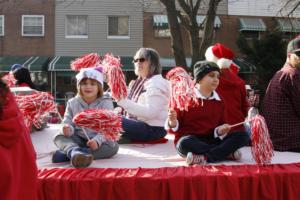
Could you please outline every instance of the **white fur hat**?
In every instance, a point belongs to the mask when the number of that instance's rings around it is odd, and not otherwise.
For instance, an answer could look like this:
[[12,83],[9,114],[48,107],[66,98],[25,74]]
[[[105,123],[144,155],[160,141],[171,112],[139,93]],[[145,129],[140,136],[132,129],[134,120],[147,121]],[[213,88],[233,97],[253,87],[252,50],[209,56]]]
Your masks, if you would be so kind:
[[79,85],[82,80],[82,79],[87,78],[92,79],[98,81],[101,85],[103,88],[103,74],[100,72],[101,71],[94,68],[82,68],[78,74],[76,75],[77,85]]
[[208,47],[208,48],[205,53],[206,60],[212,62],[216,63],[221,69],[224,68],[230,68],[230,67],[232,64],[232,60],[234,57],[232,50],[219,43],[217,43],[213,46]]

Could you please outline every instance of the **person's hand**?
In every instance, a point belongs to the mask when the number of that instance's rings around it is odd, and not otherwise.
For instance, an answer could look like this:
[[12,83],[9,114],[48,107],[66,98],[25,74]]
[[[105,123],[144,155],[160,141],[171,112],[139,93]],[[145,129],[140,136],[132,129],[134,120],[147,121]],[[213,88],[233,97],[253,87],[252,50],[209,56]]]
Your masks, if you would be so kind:
[[221,136],[228,133],[229,132],[231,128],[229,124],[224,124],[220,126],[219,126],[217,130],[218,135]]
[[122,115],[123,113],[123,109],[120,107],[115,107],[113,111],[115,114]]
[[251,107],[258,107],[259,105],[259,99],[260,101],[259,96],[260,98],[259,94],[253,94],[249,96],[249,103]]
[[88,140],[87,145],[88,146],[93,150],[97,150],[99,147],[97,142],[95,141],[97,140],[92,139],[90,140]]
[[170,128],[172,128],[176,127],[177,123],[177,115],[176,111],[173,110],[169,110],[168,115],[168,124]]
[[66,124],[64,125],[62,131],[63,129],[63,134],[67,137],[69,137],[71,134],[71,129],[69,124]]

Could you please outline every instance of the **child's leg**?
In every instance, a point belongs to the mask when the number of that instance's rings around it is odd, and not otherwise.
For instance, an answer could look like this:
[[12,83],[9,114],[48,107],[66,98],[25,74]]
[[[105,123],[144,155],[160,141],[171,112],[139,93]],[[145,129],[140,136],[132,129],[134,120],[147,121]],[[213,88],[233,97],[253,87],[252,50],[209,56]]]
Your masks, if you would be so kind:
[[[52,162],[55,163],[60,162],[64,162],[70,160],[72,166],[77,167],[75,168],[87,167],[92,163],[93,157],[89,152],[86,152],[87,148],[80,148],[87,146],[85,145],[86,141],[84,139],[76,135],[72,135],[71,137],[67,137],[63,135],[57,135],[54,140],[55,145],[60,149],[53,154],[52,158]],[[63,154],[65,154],[64,160],[63,158]],[[63,153],[59,152],[62,151]]]
[[78,136],[76,135],[72,135],[71,137],[67,137],[63,135],[57,135],[54,139],[54,144],[62,151],[67,154],[67,152],[71,149],[75,147],[85,146],[84,140]]
[[166,135],[166,131],[165,131],[164,127],[156,127],[150,126],[147,124],[141,121],[130,119],[123,117],[122,118],[122,127],[124,131],[124,133],[122,133],[122,135],[132,140],[143,141],[148,141],[160,139]]
[[95,160],[96,159],[100,159],[109,158],[113,156],[118,152],[119,146],[117,142],[111,141],[106,141],[101,144],[100,148],[96,150],[91,152]]
[[206,155],[208,159],[208,162],[214,162],[219,161],[226,160],[227,156],[235,151],[240,148],[247,145],[249,141],[249,135],[245,132],[234,132],[225,137],[223,141],[218,145],[211,149]]
[[207,137],[199,137],[191,135],[187,135],[189,136],[184,136],[180,138],[178,142],[177,141],[176,149],[179,155],[183,157],[186,157],[187,153],[190,152],[191,152],[198,155],[205,155],[208,151],[209,153],[210,149],[214,148],[216,145],[213,138],[209,136]]

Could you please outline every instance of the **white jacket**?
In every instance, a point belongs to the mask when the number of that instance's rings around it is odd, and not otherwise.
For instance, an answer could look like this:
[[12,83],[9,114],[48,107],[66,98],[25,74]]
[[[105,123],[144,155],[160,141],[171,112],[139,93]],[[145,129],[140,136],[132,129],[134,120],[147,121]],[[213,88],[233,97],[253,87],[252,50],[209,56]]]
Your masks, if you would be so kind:
[[147,80],[144,84],[144,90],[139,97],[137,102],[127,99],[123,99],[116,103],[125,109],[129,113],[137,117],[137,119],[146,123],[151,126],[157,126],[164,127],[165,120],[167,119],[168,113],[168,105],[170,92],[169,91],[170,85],[169,87],[169,82],[160,75],[156,75]]

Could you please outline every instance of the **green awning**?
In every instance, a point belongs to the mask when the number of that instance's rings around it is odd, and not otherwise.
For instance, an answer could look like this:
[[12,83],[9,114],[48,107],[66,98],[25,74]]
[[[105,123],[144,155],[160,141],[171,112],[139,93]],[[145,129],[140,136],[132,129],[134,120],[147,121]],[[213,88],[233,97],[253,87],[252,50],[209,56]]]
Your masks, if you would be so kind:
[[[70,67],[70,63],[71,61],[76,59],[78,57],[70,56],[55,56],[49,63],[48,67],[48,71],[52,72],[56,72],[57,77],[58,76],[74,76],[76,72],[72,73],[70,72],[73,72]],[[134,65],[132,62],[133,58],[129,56],[121,56],[122,70],[125,71],[134,71]],[[160,60],[163,70],[168,70],[174,67],[175,65],[175,59],[171,57],[166,57],[164,58],[160,58]],[[187,57],[187,64],[191,63],[191,59]]]
[[255,73],[256,69],[256,66],[255,66],[244,59],[242,58],[235,58],[234,60],[233,58],[233,63],[237,65],[240,68],[239,73],[245,73],[243,74],[250,73],[248,74]]
[[284,19],[277,19],[278,27],[279,30],[283,32],[300,32],[300,19],[291,19],[288,18]]
[[125,71],[134,71],[134,64],[132,63],[133,59],[132,57],[122,56],[121,55],[122,70]]
[[239,18],[240,26],[239,32],[240,31],[266,31],[266,26],[263,21],[262,19],[258,18]]
[[72,71],[70,67],[70,65],[71,61],[76,59],[78,57],[76,56],[55,56],[50,62],[48,66],[48,71]]
[[0,57],[0,71],[5,72],[9,72],[12,65],[17,63],[23,65],[23,66],[28,68],[31,72],[39,72],[46,71],[49,60],[49,57],[39,56],[2,56],[4,57]]
[[153,15],[153,26],[159,28],[168,28],[168,22],[167,15]]
[[[206,17],[207,16],[201,15],[197,15],[196,18],[198,25],[202,25]],[[214,28],[220,28],[221,24],[221,20],[220,20],[219,16],[215,16],[214,24]]]
[[[71,72],[70,63],[77,58],[79,58],[76,56],[55,56],[50,62],[48,66],[48,70],[50,71],[63,72]],[[133,71],[133,68],[132,57],[130,57],[122,56],[121,59],[122,67],[123,71]]]
[[36,58],[35,56],[33,60],[32,58],[32,61],[26,63],[25,66],[32,72],[40,72],[47,71],[48,64],[50,60],[50,58],[45,56],[36,56]]
[[[174,57],[161,57],[160,60],[161,65],[164,71],[165,70],[169,70],[176,66],[175,59]],[[186,58],[186,62],[189,67],[191,64],[191,58]]]
[[21,56],[2,56],[4,57],[0,57],[0,72],[9,72],[12,65],[17,63],[23,65],[31,61],[33,61],[31,60],[35,58],[34,57],[24,56],[25,57]]
[[[153,26],[157,28],[168,28],[168,22],[167,15],[153,15]],[[196,18],[197,22],[199,26],[202,24],[205,19],[206,16],[202,15],[197,15]],[[219,28],[221,25],[221,21],[219,17],[220,16],[216,16],[214,22],[214,26],[215,28]]]

